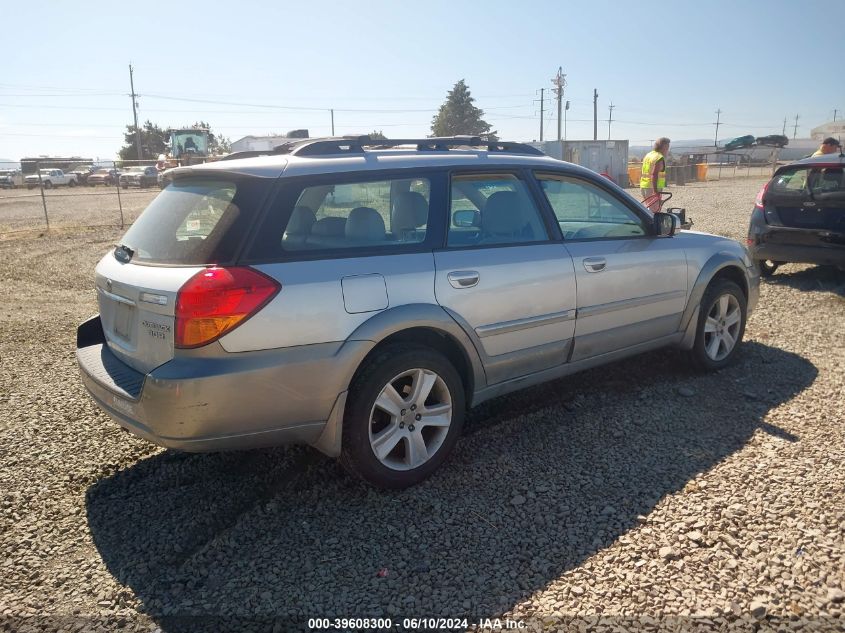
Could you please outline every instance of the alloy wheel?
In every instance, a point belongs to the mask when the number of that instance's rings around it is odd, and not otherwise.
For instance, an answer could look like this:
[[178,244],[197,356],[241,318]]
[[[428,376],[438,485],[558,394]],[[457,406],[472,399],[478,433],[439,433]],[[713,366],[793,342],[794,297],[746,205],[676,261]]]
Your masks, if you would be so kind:
[[419,468],[435,455],[447,437],[453,416],[452,398],[445,382],[437,373],[428,369],[415,368],[405,371],[391,379],[382,389],[371,410],[369,424],[369,442],[375,456],[384,466],[394,470],[403,471]]
[[704,348],[707,355],[712,361],[720,361],[727,357],[736,345],[742,323],[742,313],[738,300],[731,293],[724,293],[712,305],[707,315],[704,328]]

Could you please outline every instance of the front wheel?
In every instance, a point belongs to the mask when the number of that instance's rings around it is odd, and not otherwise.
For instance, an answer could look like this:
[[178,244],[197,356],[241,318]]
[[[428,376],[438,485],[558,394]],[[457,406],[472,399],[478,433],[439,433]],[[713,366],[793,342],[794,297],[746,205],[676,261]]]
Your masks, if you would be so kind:
[[72,180],[68,183],[69,188],[70,187],[74,187],[77,185],[76,181]]
[[722,278],[711,283],[705,292],[701,302],[694,346],[690,351],[691,359],[699,368],[707,370],[718,370],[728,365],[733,361],[744,334],[747,315],[747,301],[745,295],[736,283]]
[[418,483],[432,474],[445,460],[454,447],[461,432],[465,408],[465,398],[462,381],[454,366],[442,354],[429,348],[413,346],[391,346],[373,358],[352,383],[343,425],[343,447],[340,461],[347,470],[379,488],[401,489]]
[[53,186],[51,181],[45,181],[43,184],[44,188],[47,189],[52,189]]

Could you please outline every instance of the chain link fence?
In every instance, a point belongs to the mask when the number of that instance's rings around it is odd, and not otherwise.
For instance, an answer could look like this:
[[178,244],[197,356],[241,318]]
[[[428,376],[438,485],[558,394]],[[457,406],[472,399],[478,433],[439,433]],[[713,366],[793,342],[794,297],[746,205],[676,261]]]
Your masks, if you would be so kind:
[[132,223],[161,189],[154,160],[88,161],[81,159],[61,159],[39,158],[10,163],[0,163],[0,234],[10,234],[46,228],[124,227]]

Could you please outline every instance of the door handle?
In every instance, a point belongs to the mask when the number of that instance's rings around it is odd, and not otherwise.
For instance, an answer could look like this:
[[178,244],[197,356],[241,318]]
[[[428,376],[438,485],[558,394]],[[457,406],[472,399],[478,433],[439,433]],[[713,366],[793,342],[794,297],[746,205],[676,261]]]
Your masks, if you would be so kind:
[[447,278],[452,287],[456,289],[461,289],[473,287],[478,284],[480,277],[479,273],[476,271],[456,271],[448,274]]
[[603,271],[606,267],[606,262],[605,258],[597,257],[591,257],[583,259],[583,265],[587,272],[599,272]]

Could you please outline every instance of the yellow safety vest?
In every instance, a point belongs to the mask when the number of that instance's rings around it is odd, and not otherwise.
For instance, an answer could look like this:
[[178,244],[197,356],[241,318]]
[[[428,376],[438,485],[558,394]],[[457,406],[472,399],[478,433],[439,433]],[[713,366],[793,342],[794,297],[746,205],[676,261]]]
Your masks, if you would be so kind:
[[658,173],[657,182],[658,191],[664,189],[666,184],[666,166],[665,157],[659,151],[652,150],[643,158],[642,169],[640,184],[641,189],[652,189],[652,173],[656,162],[663,159],[663,169]]

